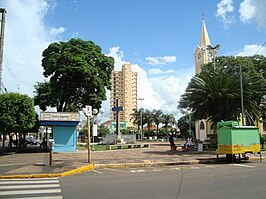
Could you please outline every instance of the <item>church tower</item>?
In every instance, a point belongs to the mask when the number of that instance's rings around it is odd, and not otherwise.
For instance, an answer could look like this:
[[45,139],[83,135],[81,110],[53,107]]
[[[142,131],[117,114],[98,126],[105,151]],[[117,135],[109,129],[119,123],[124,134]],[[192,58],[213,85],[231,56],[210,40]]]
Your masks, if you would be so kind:
[[202,20],[202,27],[199,45],[197,47],[195,50],[194,54],[195,64],[195,72],[196,74],[200,72],[201,71],[201,67],[202,65],[210,62],[215,61],[215,57],[217,56],[217,51],[219,47],[219,45],[217,45],[214,47],[212,47],[208,34],[204,18]]
[[[195,68],[195,74],[197,74],[201,72],[202,66],[203,65],[207,63],[212,62],[215,64],[215,59],[217,55],[217,52],[220,46],[221,45],[217,45],[214,47],[212,47],[206,27],[204,17],[202,20],[202,26],[200,40],[199,44],[195,50],[194,52]],[[215,133],[214,132],[214,128],[211,122],[208,121],[207,118],[206,118],[199,120],[195,121],[196,137],[196,138],[200,143],[204,143],[210,141],[210,135]]]

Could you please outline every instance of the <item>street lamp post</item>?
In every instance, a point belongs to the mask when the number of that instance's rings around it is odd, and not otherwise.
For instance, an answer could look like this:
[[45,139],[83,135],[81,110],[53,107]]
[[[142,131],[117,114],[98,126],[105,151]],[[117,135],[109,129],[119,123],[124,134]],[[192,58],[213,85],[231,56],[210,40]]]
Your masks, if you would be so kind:
[[[105,112],[101,109],[100,108],[99,113],[97,109],[93,109],[92,114],[92,133],[93,151],[94,149],[94,140],[95,142],[94,136],[97,136],[97,129],[98,125],[97,124],[101,121],[102,117],[102,114]],[[95,122],[96,124],[96,129],[94,126]]]
[[143,123],[142,119],[143,121],[142,116],[142,100],[144,100],[144,98],[138,98],[138,99],[140,102],[140,127],[141,125],[140,134],[141,140],[143,140]]
[[94,133],[95,135],[94,129],[95,117],[97,116],[98,112],[98,110],[97,109],[93,109],[92,116],[93,114],[92,119],[92,141],[93,145],[92,146],[94,151]]
[[240,85],[241,99],[241,105],[242,119],[242,125],[245,126],[244,115],[244,106],[243,93],[243,89],[242,74],[242,67],[240,64],[239,68],[240,66]]

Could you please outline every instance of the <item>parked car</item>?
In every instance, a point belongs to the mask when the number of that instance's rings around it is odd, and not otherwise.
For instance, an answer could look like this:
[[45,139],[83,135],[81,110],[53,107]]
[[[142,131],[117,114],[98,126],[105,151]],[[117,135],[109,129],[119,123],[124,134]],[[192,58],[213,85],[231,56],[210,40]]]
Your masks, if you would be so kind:
[[38,145],[38,143],[39,143],[37,139],[32,137],[28,137],[24,140],[26,140],[27,144],[34,145]]

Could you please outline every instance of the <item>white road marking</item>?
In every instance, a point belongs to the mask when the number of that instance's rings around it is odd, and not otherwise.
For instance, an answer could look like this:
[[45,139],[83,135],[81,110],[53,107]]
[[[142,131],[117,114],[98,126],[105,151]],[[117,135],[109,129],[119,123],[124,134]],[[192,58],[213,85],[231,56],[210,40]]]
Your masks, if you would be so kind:
[[147,172],[145,170],[130,170],[130,172],[134,173]]
[[204,167],[208,168],[215,168],[215,166],[214,166],[213,166],[208,165]]
[[153,171],[157,172],[161,172],[163,170],[157,169],[153,169]]
[[[12,199],[62,199],[60,186],[58,178],[42,178],[40,179],[1,179],[0,182],[0,198],[5,197],[6,198],[12,197]],[[43,196],[43,194],[51,194],[48,196]],[[23,195],[27,195],[28,196],[23,196]]]
[[190,167],[190,169],[199,169],[199,167],[198,167],[192,166],[194,167]]
[[254,168],[256,166],[242,164],[233,164],[233,166],[245,167],[250,168]]
[[91,171],[101,175],[104,173],[98,171],[94,169],[92,170]]
[[105,170],[116,171],[116,172],[129,173],[128,171],[121,170],[117,169],[105,168]]
[[25,179],[22,181],[16,181],[18,180],[14,181],[0,181],[0,185],[7,184],[46,184],[55,183],[59,183],[59,182],[58,180],[42,181],[36,181],[32,180],[28,181],[25,181]]
[[52,193],[61,193],[61,189],[50,189],[46,190],[29,190],[13,191],[2,191],[0,192],[0,196],[12,195],[27,194],[37,194]]
[[34,197],[20,198],[11,198],[14,199],[63,199],[63,197],[61,196],[46,196],[42,197]]
[[9,189],[25,189],[40,188],[58,188],[61,186],[58,184],[46,184],[44,185],[15,185],[7,186],[9,185],[5,186],[0,186],[0,190]]
[[180,170],[180,168],[172,168],[175,170]]

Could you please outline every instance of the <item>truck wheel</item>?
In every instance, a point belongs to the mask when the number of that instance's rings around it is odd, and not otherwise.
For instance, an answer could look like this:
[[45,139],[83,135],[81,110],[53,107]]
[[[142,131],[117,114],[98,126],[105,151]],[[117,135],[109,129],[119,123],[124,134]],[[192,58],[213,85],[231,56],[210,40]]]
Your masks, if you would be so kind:
[[231,163],[235,162],[235,154],[226,154],[226,158],[227,162]]

